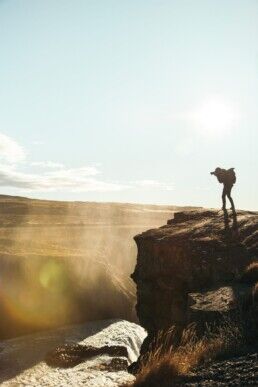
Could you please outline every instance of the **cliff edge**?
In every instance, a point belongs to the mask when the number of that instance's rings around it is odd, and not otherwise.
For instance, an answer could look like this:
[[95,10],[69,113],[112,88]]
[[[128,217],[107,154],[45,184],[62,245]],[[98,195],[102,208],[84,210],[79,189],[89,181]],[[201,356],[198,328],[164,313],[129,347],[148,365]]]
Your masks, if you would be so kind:
[[258,260],[258,212],[238,211],[236,215],[226,211],[210,210],[196,210],[176,213],[173,219],[168,221],[165,226],[147,231],[135,237],[138,250],[137,263],[132,277],[137,287],[137,301],[136,310],[140,323],[147,330],[150,339],[157,331],[165,329],[173,325],[183,328],[192,322],[202,323],[214,322],[216,318],[227,315],[234,311],[250,292],[250,284],[241,283],[241,275],[248,264]]

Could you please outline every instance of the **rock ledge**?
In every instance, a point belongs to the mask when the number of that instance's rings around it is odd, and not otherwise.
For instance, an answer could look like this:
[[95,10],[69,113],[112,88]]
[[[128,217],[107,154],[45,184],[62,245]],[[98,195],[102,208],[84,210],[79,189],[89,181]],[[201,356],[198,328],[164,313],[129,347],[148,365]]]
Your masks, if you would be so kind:
[[176,213],[174,219],[168,221],[166,225],[159,228],[147,231],[135,237],[138,250],[137,263],[132,277],[137,286],[137,304],[136,309],[141,324],[151,335],[159,330],[164,329],[172,325],[183,327],[192,321],[208,321],[213,320],[215,314],[220,314],[228,311],[235,307],[242,290],[236,285],[244,269],[249,263],[258,259],[258,212],[238,211],[236,216],[231,213],[214,210],[196,210]]

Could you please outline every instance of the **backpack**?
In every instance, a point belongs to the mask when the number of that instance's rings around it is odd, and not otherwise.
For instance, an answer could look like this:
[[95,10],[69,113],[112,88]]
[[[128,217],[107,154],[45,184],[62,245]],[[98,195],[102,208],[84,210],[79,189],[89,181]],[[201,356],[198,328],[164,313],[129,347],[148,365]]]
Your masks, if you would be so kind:
[[234,170],[234,168],[231,168],[227,170],[227,177],[229,182],[233,184],[237,183],[236,182],[236,174]]

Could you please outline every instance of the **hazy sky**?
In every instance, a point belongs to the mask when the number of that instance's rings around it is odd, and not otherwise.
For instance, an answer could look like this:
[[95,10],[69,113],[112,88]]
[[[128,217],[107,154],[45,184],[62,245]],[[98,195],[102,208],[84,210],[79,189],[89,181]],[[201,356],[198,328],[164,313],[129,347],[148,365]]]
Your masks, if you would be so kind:
[[252,0],[74,0],[0,0],[0,184],[2,193],[66,200],[125,201],[134,202],[202,205],[216,207],[220,205],[221,185],[208,173],[218,166],[236,168],[238,179],[233,192],[237,207],[258,209],[257,149],[258,135],[258,0]]

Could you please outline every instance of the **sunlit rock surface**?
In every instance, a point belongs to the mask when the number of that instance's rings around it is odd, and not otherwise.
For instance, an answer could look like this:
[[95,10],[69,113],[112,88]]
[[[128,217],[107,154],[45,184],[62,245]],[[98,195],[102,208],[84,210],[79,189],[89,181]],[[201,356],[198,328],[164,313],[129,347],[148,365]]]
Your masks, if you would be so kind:
[[[136,360],[139,354],[140,347],[146,335],[144,329],[136,324],[126,321],[104,320],[75,326],[67,327],[12,339],[0,342],[0,381],[2,386],[99,386],[119,386],[121,383],[129,381],[133,378],[127,371],[127,366]],[[80,364],[70,368],[54,367],[47,365],[45,360],[48,353],[57,347],[65,344],[72,345],[77,344],[99,348],[106,346],[111,347],[118,346],[124,349],[121,356],[111,356],[106,354],[100,355],[83,360]]]

